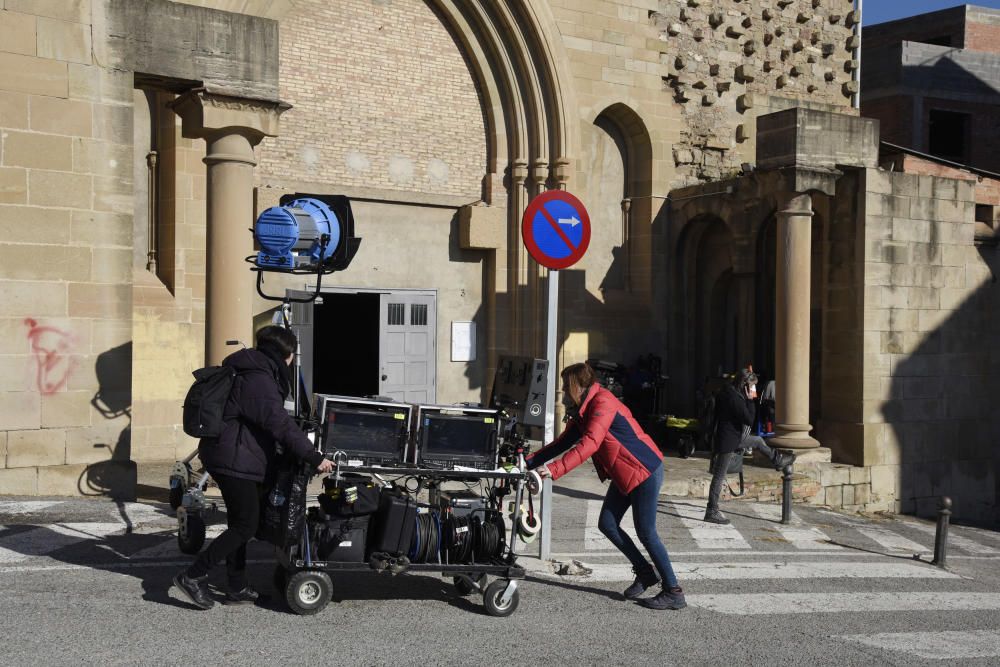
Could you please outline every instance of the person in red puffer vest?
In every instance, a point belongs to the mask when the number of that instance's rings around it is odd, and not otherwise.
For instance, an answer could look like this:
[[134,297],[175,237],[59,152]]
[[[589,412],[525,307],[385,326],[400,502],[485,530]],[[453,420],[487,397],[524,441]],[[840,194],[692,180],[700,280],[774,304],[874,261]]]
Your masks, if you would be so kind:
[[[656,530],[658,499],[663,477],[662,455],[653,441],[636,422],[628,408],[611,393],[596,382],[593,370],[585,363],[569,365],[561,372],[563,401],[573,414],[566,428],[554,441],[527,458],[528,468],[536,471],[543,477],[559,478],[591,457],[600,479],[611,483],[600,512],[598,528],[630,561],[637,577],[624,592],[625,599],[637,600],[647,588],[662,582],[662,591],[655,596],[642,599],[640,603],[652,609],[683,609],[686,605],[683,592],[678,583],[667,552]],[[648,562],[628,535],[619,526],[628,507],[632,508],[636,534],[654,562],[653,566]]]

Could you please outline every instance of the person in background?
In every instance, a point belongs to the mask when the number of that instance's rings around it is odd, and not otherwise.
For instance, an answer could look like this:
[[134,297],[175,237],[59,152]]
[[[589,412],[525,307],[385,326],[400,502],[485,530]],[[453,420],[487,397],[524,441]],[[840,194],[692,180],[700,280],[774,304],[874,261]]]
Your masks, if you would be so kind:
[[173,583],[187,600],[200,609],[209,609],[215,604],[206,587],[207,576],[212,568],[224,560],[227,568],[228,590],[225,600],[227,604],[253,604],[260,595],[249,585],[246,575],[246,545],[257,532],[264,480],[275,461],[277,445],[315,467],[318,472],[332,472],[333,462],[324,458],[284,408],[284,401],[290,390],[290,365],[297,347],[297,338],[290,330],[275,326],[266,326],[256,334],[256,349],[245,349],[228,356],[221,364],[237,371],[224,412],[224,429],[219,439],[201,439],[198,456],[219,487],[225,502],[228,527],[198,557],[193,564],[175,577]]
[[757,377],[750,368],[742,370],[734,376],[732,383],[724,386],[715,397],[715,439],[713,451],[715,455],[714,469],[704,521],[717,524],[729,524],[728,520],[718,508],[719,501],[731,457],[743,455],[740,450],[756,448],[769,459],[777,470],[781,470],[793,464],[795,456],[770,447],[758,436],[748,434],[754,422]]
[[[556,480],[591,457],[602,481],[612,480],[599,515],[598,528],[631,561],[636,578],[624,592],[625,599],[636,600],[650,587],[662,582],[662,591],[656,595],[639,600],[644,607],[660,610],[668,609],[677,610],[686,607],[683,590],[679,585],[666,550],[656,530],[658,499],[663,479],[662,454],[652,440],[637,424],[628,408],[609,391],[596,382],[594,372],[588,364],[579,363],[568,366],[561,372],[563,401],[572,414],[567,426],[560,436],[527,458],[528,468]],[[653,566],[646,560],[632,540],[621,528],[620,523],[628,507],[632,508],[636,534],[653,560]]]

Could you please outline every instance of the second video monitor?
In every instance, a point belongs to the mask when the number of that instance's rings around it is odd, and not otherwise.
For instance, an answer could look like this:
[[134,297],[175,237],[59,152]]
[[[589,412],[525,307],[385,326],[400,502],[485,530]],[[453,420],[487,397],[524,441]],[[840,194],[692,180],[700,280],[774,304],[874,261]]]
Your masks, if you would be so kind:
[[496,410],[455,406],[427,405],[416,406],[391,401],[332,395],[316,394],[316,407],[321,423],[319,438],[324,455],[340,457],[355,465],[415,466],[420,467],[494,469],[498,464],[497,454],[500,425]]

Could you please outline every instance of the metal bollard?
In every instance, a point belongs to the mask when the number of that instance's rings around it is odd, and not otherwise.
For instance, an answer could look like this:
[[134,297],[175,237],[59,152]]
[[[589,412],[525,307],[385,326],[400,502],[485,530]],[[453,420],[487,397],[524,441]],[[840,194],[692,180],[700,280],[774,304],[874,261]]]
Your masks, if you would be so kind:
[[935,539],[934,556],[932,563],[942,568],[946,567],[946,558],[948,531],[951,513],[952,502],[950,498],[946,496],[941,498],[937,522]]
[[791,507],[792,503],[792,466],[790,465],[783,468],[782,485],[782,509],[781,524],[791,524],[791,519],[792,511]]

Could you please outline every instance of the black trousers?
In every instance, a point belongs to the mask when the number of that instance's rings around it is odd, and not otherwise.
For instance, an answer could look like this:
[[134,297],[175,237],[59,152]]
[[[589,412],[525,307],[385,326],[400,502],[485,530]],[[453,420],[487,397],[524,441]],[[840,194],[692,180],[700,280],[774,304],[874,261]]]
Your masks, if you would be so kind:
[[[710,486],[707,505],[707,509],[717,509],[722,489],[725,482],[726,474],[731,457],[742,456],[742,452],[738,450],[734,452],[720,453],[717,458],[716,465]],[[741,442],[741,449],[756,448],[773,462],[780,452],[769,447],[760,436],[749,436]]]
[[207,575],[213,567],[225,560],[226,564],[229,589],[234,592],[240,591],[247,586],[246,569],[246,559],[247,543],[255,536],[258,526],[263,484],[250,480],[220,475],[212,476],[219,487],[226,505],[228,529],[211,542],[187,571],[188,577],[197,578]]

